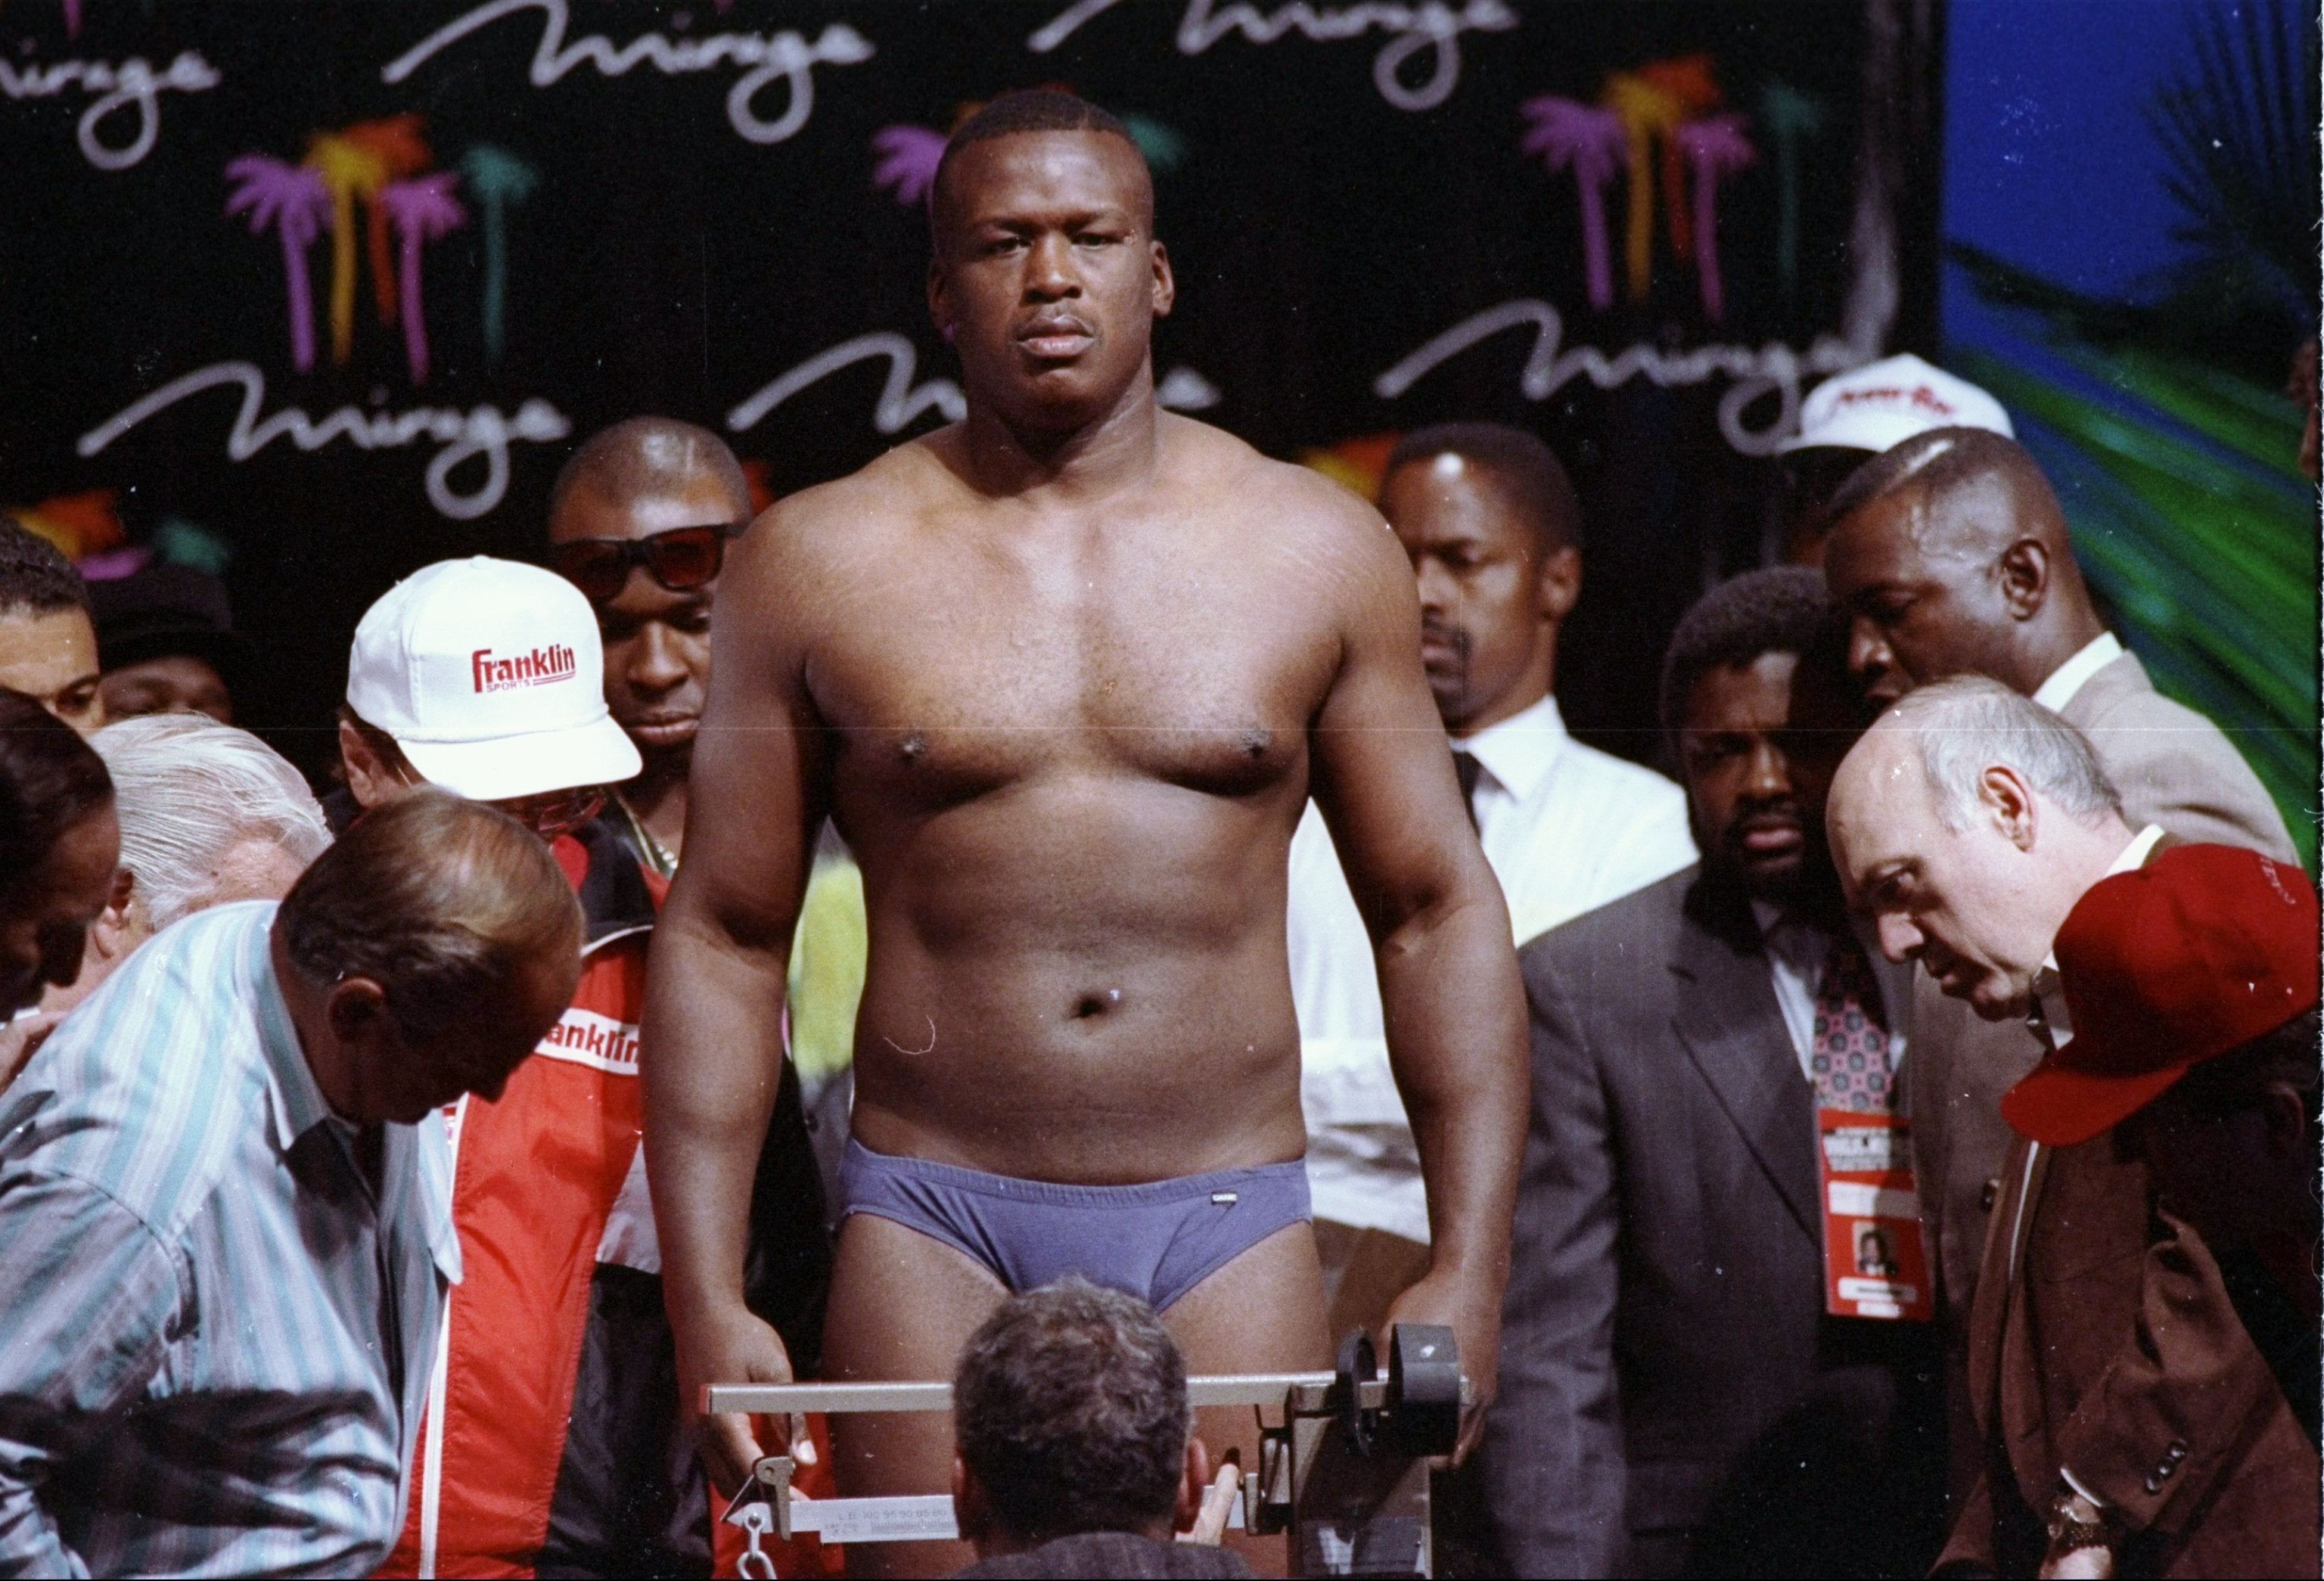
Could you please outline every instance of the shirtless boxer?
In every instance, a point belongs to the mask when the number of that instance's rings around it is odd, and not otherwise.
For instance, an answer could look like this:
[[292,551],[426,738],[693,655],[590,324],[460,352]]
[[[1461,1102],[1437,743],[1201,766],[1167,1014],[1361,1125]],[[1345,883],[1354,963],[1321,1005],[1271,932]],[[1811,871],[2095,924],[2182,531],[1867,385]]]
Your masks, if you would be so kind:
[[[1432,1264],[1391,1315],[1452,1326],[1480,1406],[1491,1394],[1526,1078],[1525,1015],[1502,898],[1469,825],[1422,666],[1414,580],[1395,538],[1355,496],[1156,405],[1148,340],[1174,296],[1143,160],[1115,120],[1064,94],[1004,97],[955,131],[933,188],[930,309],[962,360],[970,415],[840,481],[783,500],[737,542],[724,579],[710,697],[694,761],[687,853],[656,939],[645,1029],[649,1158],[685,1401],[708,1383],[788,1379],[778,1337],[743,1308],[739,1280],[751,1172],[776,1079],[785,961],[817,827],[827,810],[862,864],[872,947],[856,1036],[857,1100],[824,1360],[834,1379],[938,1379],[1003,1294],[1074,1271],[1150,1300],[1202,1374],[1328,1366],[1330,1352],[1305,1185],[1298,1040],[1285,954],[1286,845],[1310,793],[1322,807],[1375,940],[1394,1067],[1417,1138],[1429,1197]],[[848,1494],[932,1493],[945,1487],[953,1440],[942,1415],[844,1419],[838,1469]],[[731,1487],[763,1439],[735,1417],[705,1420],[706,1457]],[[920,1545],[850,1558],[920,1567],[948,1558]],[[1220,1448],[1251,1438],[1248,1411],[1204,1425]]]

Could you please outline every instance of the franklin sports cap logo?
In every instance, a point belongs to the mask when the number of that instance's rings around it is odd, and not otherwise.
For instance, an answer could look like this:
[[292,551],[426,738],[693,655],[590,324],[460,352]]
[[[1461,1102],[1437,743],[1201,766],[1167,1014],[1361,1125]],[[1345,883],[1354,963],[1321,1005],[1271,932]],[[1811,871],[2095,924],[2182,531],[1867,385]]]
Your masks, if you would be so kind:
[[1913,388],[1880,387],[1840,391],[1835,405],[1841,406],[1862,404],[1885,406],[1900,404],[1945,417],[1953,416],[1956,409],[1927,385],[1923,384]]
[[489,648],[475,650],[472,656],[473,689],[479,694],[507,689],[552,683],[573,678],[577,673],[577,657],[571,648],[553,643],[512,657],[496,657]]

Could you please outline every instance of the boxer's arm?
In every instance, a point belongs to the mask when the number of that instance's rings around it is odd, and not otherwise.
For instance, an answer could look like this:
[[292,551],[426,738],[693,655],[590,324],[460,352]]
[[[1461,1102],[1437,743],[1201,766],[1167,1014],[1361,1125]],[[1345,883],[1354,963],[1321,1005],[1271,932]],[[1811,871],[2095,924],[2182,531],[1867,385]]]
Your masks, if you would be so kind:
[[1374,942],[1392,1068],[1414,1129],[1428,1197],[1432,1246],[1431,1273],[1395,1305],[1393,1318],[1452,1325],[1480,1405],[1492,1395],[1516,1181],[1525,1135],[1527,1090],[1526,1009],[1506,905],[1464,811],[1447,744],[1420,662],[1419,608],[1410,569],[1396,540],[1365,510],[1346,538],[1342,666],[1312,729],[1312,793],[1329,826],[1352,891]]
[[[646,1151],[668,1306],[677,1341],[683,1410],[693,1412],[700,1386],[712,1382],[788,1382],[788,1362],[778,1337],[744,1305],[743,1273],[752,1183],[781,1073],[780,1025],[789,948],[825,806],[825,742],[805,686],[798,567],[780,507],[738,541],[721,581],[709,694],[693,756],[684,861],[659,920],[651,949],[642,1039]],[[715,1479],[734,1487],[759,1448],[740,1419],[705,1422],[703,1448]]]

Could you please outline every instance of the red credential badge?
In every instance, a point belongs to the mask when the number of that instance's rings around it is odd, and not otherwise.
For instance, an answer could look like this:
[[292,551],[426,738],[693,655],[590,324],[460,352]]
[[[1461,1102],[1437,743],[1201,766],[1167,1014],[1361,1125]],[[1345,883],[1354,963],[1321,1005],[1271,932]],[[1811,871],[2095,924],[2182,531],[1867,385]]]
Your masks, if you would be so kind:
[[1820,1175],[1823,1203],[1827,1311],[1834,1315],[1884,1319],[1929,1320],[1933,1316],[1933,1296],[1919,1212],[1908,1122],[1877,1110],[1818,1109]]

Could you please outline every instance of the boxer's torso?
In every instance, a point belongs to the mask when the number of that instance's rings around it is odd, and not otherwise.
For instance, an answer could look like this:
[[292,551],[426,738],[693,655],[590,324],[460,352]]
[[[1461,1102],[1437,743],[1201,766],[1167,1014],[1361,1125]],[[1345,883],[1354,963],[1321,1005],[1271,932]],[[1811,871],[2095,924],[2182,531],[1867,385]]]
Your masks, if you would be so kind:
[[863,869],[872,941],[856,1040],[856,1134],[867,1146],[1033,1179],[1096,1183],[1139,1181],[1299,1156],[1298,1043],[1284,951],[1286,847],[1307,791],[1308,728],[1338,675],[1347,600],[1333,592],[1351,515],[1342,501],[1315,510],[1317,483],[1203,425],[1165,417],[1153,480],[1101,501],[1041,506],[977,495],[947,463],[952,432],[898,451],[835,492],[831,518],[812,519],[820,605],[800,642],[807,696],[827,733],[832,812]]

